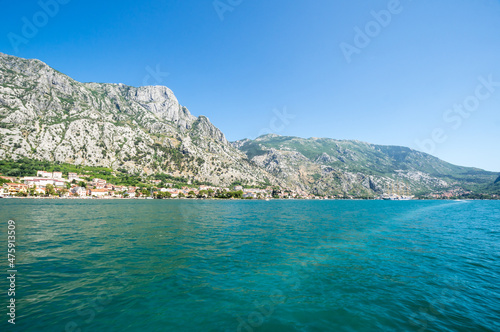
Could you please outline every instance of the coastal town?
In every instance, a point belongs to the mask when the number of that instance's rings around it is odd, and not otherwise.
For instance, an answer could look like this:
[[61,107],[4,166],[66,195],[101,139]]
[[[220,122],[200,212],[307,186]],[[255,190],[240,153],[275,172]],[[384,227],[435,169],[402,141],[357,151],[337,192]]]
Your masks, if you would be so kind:
[[[100,178],[69,172],[65,178],[62,172],[49,172],[41,170],[34,176],[14,177],[0,175],[0,198],[62,198],[95,199],[260,199],[264,200],[275,199],[360,199],[350,195],[318,196],[299,190],[284,190],[277,187],[269,186],[262,188],[255,188],[239,185],[227,187],[221,187],[210,185],[181,185],[154,179],[146,180],[143,186],[117,185]],[[463,197],[469,193],[465,191],[450,190],[439,193],[435,193],[419,198],[432,199],[451,199]],[[405,200],[415,198],[406,196],[401,196],[397,199],[384,193],[379,197],[362,197],[366,199]],[[499,195],[492,195],[487,199],[499,199]]]
[[140,198],[144,199],[185,198],[196,198],[200,199],[209,198],[244,199],[269,199],[274,198],[321,199],[330,198],[311,195],[303,191],[283,191],[271,186],[264,188],[247,188],[240,185],[229,187],[221,187],[205,185],[193,186],[181,186],[159,180],[149,180],[147,186],[134,186],[116,185],[99,178],[89,178],[89,176],[69,172],[65,178],[62,172],[37,171],[37,176],[15,177],[0,175],[4,183],[0,189],[0,198],[15,197],[48,198],[62,198],[135,199]]

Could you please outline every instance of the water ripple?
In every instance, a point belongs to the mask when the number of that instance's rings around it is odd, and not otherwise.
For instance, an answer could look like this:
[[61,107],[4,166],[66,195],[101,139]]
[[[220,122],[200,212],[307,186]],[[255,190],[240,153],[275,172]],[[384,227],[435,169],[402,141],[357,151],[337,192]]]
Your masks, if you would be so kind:
[[[86,201],[2,200],[0,204],[0,222],[5,233],[7,219],[16,219],[19,237],[17,297],[18,329],[24,331],[131,331],[474,331],[500,331],[500,325],[500,202],[434,202],[426,201],[392,202],[336,201]],[[6,289],[6,281],[1,280],[0,287]],[[0,325],[0,330],[7,331],[7,325]]]

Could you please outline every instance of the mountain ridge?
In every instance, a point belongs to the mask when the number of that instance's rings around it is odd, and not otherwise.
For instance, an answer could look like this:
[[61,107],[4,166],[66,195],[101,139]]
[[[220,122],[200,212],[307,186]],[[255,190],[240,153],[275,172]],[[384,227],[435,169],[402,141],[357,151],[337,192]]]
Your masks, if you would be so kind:
[[[355,195],[367,194],[365,188],[377,193],[388,192],[399,183],[413,193],[449,190],[465,192],[492,183],[499,174],[476,168],[457,166],[425,153],[405,147],[373,144],[356,140],[343,140],[315,137],[307,139],[292,136],[264,135],[252,140],[246,139],[234,142],[233,145],[247,154],[248,158],[269,172],[287,182],[319,194],[340,194],[347,191]],[[302,174],[302,179],[296,175]],[[304,177],[310,180],[304,181]]]
[[205,115],[195,116],[185,107],[180,104],[172,90],[163,86],[134,87],[119,83],[81,83],[35,59],[24,59],[0,53],[0,159],[28,158],[81,165],[110,167],[124,169],[133,174],[149,174],[163,173],[196,181],[225,185],[237,182],[248,185],[272,185],[281,187],[285,190],[300,190],[322,195],[340,195],[368,196],[379,194],[398,184],[404,184],[412,193],[428,193],[447,190],[468,191],[494,184],[498,174],[475,168],[456,166],[424,153],[406,147],[377,145],[359,141],[312,137],[308,139],[270,134],[261,136],[253,140],[247,139],[229,142],[222,131],[215,127]]
[[0,149],[0,159],[24,157],[92,166],[101,166],[126,169],[133,173],[150,173],[161,172],[205,182],[229,184],[239,179],[253,184],[267,182],[265,172],[254,167],[241,152],[231,146],[221,131],[210,123],[206,116],[193,117],[187,108],[180,105],[172,91],[162,86],[133,87],[122,84],[98,83],[80,83],[54,70],[39,60],[28,60],[0,54],[0,134],[2,138]]

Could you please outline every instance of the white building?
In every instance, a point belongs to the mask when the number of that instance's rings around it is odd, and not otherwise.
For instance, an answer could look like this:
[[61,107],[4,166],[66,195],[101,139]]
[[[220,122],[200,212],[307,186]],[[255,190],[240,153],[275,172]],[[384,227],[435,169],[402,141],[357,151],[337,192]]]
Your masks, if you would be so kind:
[[57,179],[42,177],[25,177],[21,180],[26,184],[30,186],[34,185],[38,188],[45,188],[47,184],[51,184],[55,187],[61,187],[59,188],[65,187],[65,183],[67,183],[62,179]]
[[41,171],[37,171],[37,177],[52,178],[52,172]]
[[101,197],[109,196],[109,191],[106,189],[89,189],[87,193],[89,197],[90,196]]
[[71,190],[72,193],[80,197],[85,197],[87,196],[87,192],[86,188],[82,187],[73,187]]
[[80,180],[78,175],[77,173],[69,172],[68,174],[68,178],[71,182],[74,179],[78,181],[79,180]]
[[107,183],[106,180],[101,179],[97,178],[95,178],[90,182],[90,186],[92,186],[96,188],[97,189],[103,189],[105,188]]

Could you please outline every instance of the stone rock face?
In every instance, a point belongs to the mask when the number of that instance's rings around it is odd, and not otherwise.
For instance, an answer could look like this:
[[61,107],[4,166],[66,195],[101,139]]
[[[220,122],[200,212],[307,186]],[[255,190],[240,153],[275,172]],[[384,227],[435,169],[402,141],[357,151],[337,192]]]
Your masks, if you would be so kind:
[[295,137],[285,137],[274,135],[265,135],[253,140],[246,139],[232,143],[236,147],[246,153],[249,159],[275,177],[277,182],[285,187],[321,195],[337,195],[370,196],[376,194],[396,192],[403,193],[427,193],[455,189],[468,189],[478,185],[493,182],[497,175],[494,173],[476,169],[452,165],[432,156],[408,148],[393,146],[380,146],[357,141],[345,141],[317,138],[306,139]]
[[315,161],[315,162],[323,164],[326,164],[334,162],[337,159],[332,157],[326,153],[322,153],[320,156],[319,155]]
[[285,189],[301,191],[322,195],[372,195],[390,191],[402,184],[413,193],[440,191],[456,188],[473,188],[485,184],[499,186],[498,174],[449,164],[429,155],[403,147],[373,145],[369,143],[318,138],[303,139],[295,137],[283,137],[275,134],[265,135],[253,140],[246,139],[229,143],[222,132],[204,116],[196,117],[180,104],[171,90],[163,86],[134,87],[118,84],[80,83],[55,70],[38,60],[27,60],[0,53],[0,159],[17,159],[22,157],[91,166],[99,166],[124,169],[134,174],[164,173],[193,180],[226,186],[236,181],[251,185],[266,184],[278,185]]
[[163,86],[147,86],[137,88],[120,84],[80,83],[55,70],[38,60],[27,60],[0,53],[0,159],[24,157],[92,166],[101,166],[125,169],[133,173],[146,173],[161,172],[190,179],[222,185],[228,185],[236,180],[251,184],[257,184],[273,180],[272,176],[249,161],[247,157],[228,142],[223,133],[204,116],[196,117],[180,104],[171,90]]

